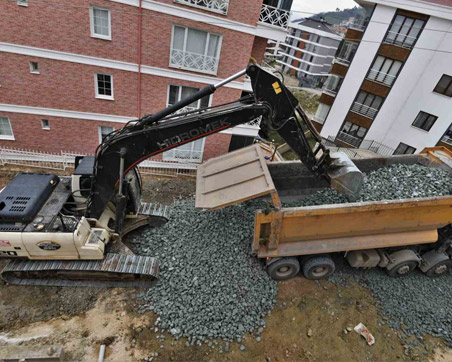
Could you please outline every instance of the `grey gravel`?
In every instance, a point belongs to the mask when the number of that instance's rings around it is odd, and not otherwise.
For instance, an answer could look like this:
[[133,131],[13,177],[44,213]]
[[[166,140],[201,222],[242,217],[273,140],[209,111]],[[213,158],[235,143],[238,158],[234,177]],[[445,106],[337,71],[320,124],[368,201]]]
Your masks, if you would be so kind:
[[132,247],[137,254],[156,256],[160,262],[160,275],[156,286],[141,294],[142,310],[149,310],[158,314],[160,319],[156,323],[160,331],[169,331],[175,338],[188,337],[190,342],[215,338],[219,338],[232,341],[266,325],[264,320],[267,311],[273,308],[277,292],[277,283],[270,278],[266,272],[263,263],[251,255],[251,239],[253,235],[254,213],[255,207],[249,203],[236,205],[217,211],[195,209],[193,200],[178,200],[172,207],[171,220],[163,227],[136,232],[132,237]]
[[[139,312],[152,311],[160,315],[155,324],[160,330],[170,332],[175,338],[188,337],[187,345],[194,345],[196,341],[217,338],[232,342],[257,329],[259,334],[265,325],[264,317],[272,312],[277,292],[276,283],[266,273],[262,262],[250,254],[250,247],[253,234],[254,211],[264,205],[261,201],[248,202],[216,211],[195,209],[193,200],[177,200],[172,209],[171,220],[163,227],[136,232],[131,238],[132,246],[136,254],[156,256],[160,261],[160,277],[155,287],[141,294],[142,306]],[[391,301],[382,304],[382,309],[394,318],[393,326],[404,323],[410,333],[417,333],[424,328],[439,336],[452,336],[452,320],[446,306],[445,298],[452,288],[430,290],[434,284],[430,279],[420,278],[424,281],[418,287],[405,288],[400,284],[413,278],[392,281],[378,269],[369,273],[365,283],[377,294],[387,298]],[[445,195],[452,194],[452,177],[447,171],[416,165],[395,165],[365,174],[363,190],[358,201],[381,200]],[[285,206],[304,206],[341,203],[348,201],[333,189],[324,189],[293,203],[285,203]],[[431,292],[441,295],[444,301],[439,309],[444,311],[435,327],[422,309],[410,310],[407,296],[413,299],[413,307],[423,304],[418,302],[421,294],[428,305],[433,300]],[[417,320],[416,327],[410,329],[409,325]],[[421,317],[412,317],[407,310]],[[337,278],[342,279],[339,272]]]
[[[429,278],[417,269],[412,275],[401,278],[389,278],[383,269],[377,268],[368,270],[354,269],[348,265],[344,259],[338,256],[335,261],[337,266],[336,272],[328,279],[331,283],[346,285],[350,279],[358,282],[362,285],[371,289],[378,306],[384,316],[385,322],[393,328],[402,329],[407,335],[414,335],[420,339],[426,333],[452,342],[452,305],[449,300],[452,293],[452,273],[436,278]],[[402,342],[406,338],[400,333],[399,337]]]

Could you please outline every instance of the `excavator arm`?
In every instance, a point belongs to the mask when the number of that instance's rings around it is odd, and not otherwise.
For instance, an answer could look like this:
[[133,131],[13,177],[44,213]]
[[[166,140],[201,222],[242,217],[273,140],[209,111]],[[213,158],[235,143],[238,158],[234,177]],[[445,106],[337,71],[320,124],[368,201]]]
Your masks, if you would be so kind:
[[[121,223],[126,209],[127,195],[124,185],[125,175],[141,162],[148,158],[179,146],[238,125],[247,123],[262,116],[261,127],[276,130],[310,170],[320,177],[327,177],[333,186],[338,179],[343,179],[351,174],[356,181],[352,188],[348,186],[342,189],[351,196],[360,188],[359,179],[360,173],[350,160],[337,163],[337,159],[330,156],[328,150],[322,145],[320,137],[314,129],[293,95],[276,76],[251,63],[246,69],[215,85],[209,85],[191,96],[155,114],[145,116],[138,120],[130,122],[123,128],[110,134],[97,149],[94,166],[94,173],[86,216],[93,218],[99,218],[108,203],[112,200],[116,205],[116,231],[121,230]],[[211,94],[221,87],[244,74],[249,76],[253,90],[253,99],[242,99],[232,103],[184,113],[177,113],[191,103]],[[329,178],[329,173],[337,175]]]

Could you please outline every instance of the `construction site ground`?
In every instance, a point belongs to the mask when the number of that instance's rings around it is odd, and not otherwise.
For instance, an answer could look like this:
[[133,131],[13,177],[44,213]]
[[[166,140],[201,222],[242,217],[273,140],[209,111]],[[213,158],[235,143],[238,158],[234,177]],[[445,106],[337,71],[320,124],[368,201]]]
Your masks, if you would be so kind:
[[[107,344],[106,361],[143,361],[150,356],[152,361],[381,361],[452,361],[452,350],[448,350],[442,341],[427,336],[421,345],[407,355],[404,346],[398,338],[400,332],[378,323],[380,316],[371,292],[357,283],[351,281],[348,288],[332,284],[327,281],[315,282],[300,277],[280,283],[276,306],[266,321],[267,327],[259,342],[253,337],[246,338],[246,350],[241,351],[238,343],[232,343],[230,352],[221,354],[207,345],[187,347],[183,338],[177,341],[168,335],[163,342],[155,337],[154,324],[157,317],[154,313],[137,314],[137,289],[60,288],[48,287],[22,287],[6,285],[0,281],[0,358],[19,350],[55,346],[62,346],[65,352],[64,361],[96,361],[100,345]],[[146,200],[170,204],[174,198],[191,196],[195,189],[194,179],[144,177],[144,196]],[[377,342],[372,346],[368,346],[363,338],[351,329],[361,322],[365,323]],[[18,170],[1,166],[0,171],[0,190],[12,179]]]

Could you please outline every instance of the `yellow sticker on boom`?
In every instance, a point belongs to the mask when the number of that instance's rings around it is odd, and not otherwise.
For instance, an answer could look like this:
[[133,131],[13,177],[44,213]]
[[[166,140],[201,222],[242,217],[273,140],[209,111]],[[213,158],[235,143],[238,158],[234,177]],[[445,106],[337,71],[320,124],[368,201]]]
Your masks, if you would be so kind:
[[282,90],[278,82],[274,82],[272,85],[276,94],[278,94],[282,92]]

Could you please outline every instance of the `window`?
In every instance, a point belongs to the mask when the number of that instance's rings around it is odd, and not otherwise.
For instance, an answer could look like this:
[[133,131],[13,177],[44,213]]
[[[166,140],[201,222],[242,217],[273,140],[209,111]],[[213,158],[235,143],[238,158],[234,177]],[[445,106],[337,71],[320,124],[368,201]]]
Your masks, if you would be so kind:
[[13,140],[15,139],[13,133],[12,128],[10,123],[9,118],[5,117],[0,117],[0,139],[7,140]]
[[[201,162],[203,154],[205,139],[202,138],[169,150],[163,153],[163,159],[165,160],[176,161]],[[199,90],[198,88],[174,85],[170,85],[168,92],[168,106],[172,105],[177,102],[192,95]],[[183,108],[184,111],[188,111],[208,107],[210,102],[210,95],[198,100]]]
[[452,76],[451,76],[444,74],[436,86],[434,90],[434,92],[436,92],[447,96],[452,97]]
[[97,7],[90,7],[90,20],[91,36],[94,37],[104,39],[111,40],[111,17],[110,10],[105,8]]
[[331,108],[332,107],[323,103],[319,103],[316,113],[314,117],[314,121],[315,121],[318,123],[323,124],[325,121]]
[[216,74],[218,67],[221,44],[221,36],[195,29],[188,28],[180,26],[173,26],[173,36],[170,57],[170,66],[178,68],[187,69],[207,73]]
[[29,62],[30,72],[30,73],[35,74],[40,74],[39,67],[39,66],[38,62],[31,62],[33,61]]
[[109,126],[98,126],[99,143],[102,143],[108,134],[109,134],[114,131],[114,128]]
[[46,130],[50,130],[50,125],[48,120],[44,119],[41,120],[42,129]]
[[95,84],[96,98],[113,100],[114,99],[113,88],[113,76],[108,74],[105,74],[97,73],[93,76],[95,76]]
[[396,149],[393,154],[393,155],[412,154],[416,151],[416,149],[406,144],[401,142]]
[[395,80],[399,71],[402,66],[402,62],[381,56],[377,56],[367,76],[368,79],[384,84],[388,86],[391,86]]
[[396,16],[387,33],[385,37],[384,42],[404,47],[411,48],[419,36],[426,21],[423,20],[411,18],[401,15],[396,15]]
[[[170,85],[169,87],[168,100],[167,104],[168,106],[172,105],[181,100],[186,98],[199,91],[199,88],[189,87],[184,86]],[[209,106],[210,100],[210,95],[204,97],[201,99],[192,103],[184,108],[185,111],[194,110],[200,108],[205,108]]]
[[367,131],[367,129],[353,123],[346,121],[343,125],[338,135],[338,139],[358,148]]
[[22,6],[23,6],[27,7],[28,5],[28,0],[17,0],[17,5]]
[[355,101],[352,106],[351,110],[356,113],[358,113],[372,119],[374,119],[383,102],[383,98],[379,96],[363,91],[360,91]]
[[415,127],[422,129],[426,131],[429,131],[437,119],[438,117],[427,113],[422,111],[421,110],[412,125]]

